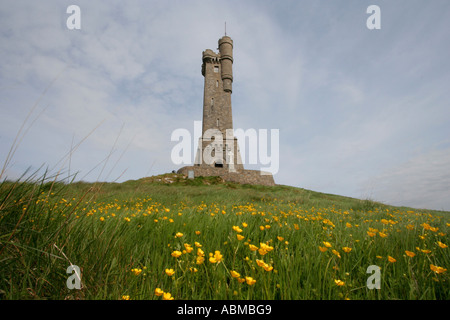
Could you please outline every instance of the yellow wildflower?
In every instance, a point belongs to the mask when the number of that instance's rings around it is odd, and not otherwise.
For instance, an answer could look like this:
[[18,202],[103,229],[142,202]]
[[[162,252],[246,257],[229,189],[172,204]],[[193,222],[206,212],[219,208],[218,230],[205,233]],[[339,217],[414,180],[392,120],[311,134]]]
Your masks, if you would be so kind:
[[195,244],[195,246],[200,248],[201,247],[203,246],[198,242],[193,243]]
[[333,249],[332,252],[334,254],[339,258],[341,258],[341,257],[338,251]]
[[410,257],[414,257],[415,255],[415,253],[407,250],[405,250],[406,255]]
[[247,284],[251,286],[252,284],[253,286],[256,282],[256,280],[251,277],[245,277],[245,280]]
[[175,273],[176,272],[172,269],[165,269],[165,273],[169,276],[173,276]]
[[260,247],[264,249],[264,250],[271,251],[273,250],[273,247],[268,245],[264,243],[260,243]]
[[172,297],[170,293],[166,292],[164,292],[163,295],[163,300],[174,300],[174,298]]
[[251,251],[255,251],[258,250],[258,247],[254,245],[250,244],[249,243],[249,248]]
[[198,256],[196,259],[196,264],[200,265],[201,264],[204,262],[204,257],[202,256]]
[[426,230],[430,230],[431,228],[431,226],[429,224],[425,223],[421,224],[421,226]]
[[239,226],[233,226],[232,229],[237,232],[239,233],[243,231],[242,230]]
[[340,286],[344,286],[345,284],[346,283],[341,280],[338,279],[333,281],[337,284],[336,285]]
[[348,247],[347,247],[343,247],[342,250],[347,253],[348,253],[353,249]]
[[283,237],[279,236],[277,236],[277,238],[279,241],[283,241],[285,239]]
[[395,263],[396,261],[397,260],[392,257],[388,255],[388,261],[392,263]]
[[264,264],[263,266],[264,270],[268,272],[273,270],[273,267],[267,264]]
[[266,263],[262,260],[256,259],[256,262],[258,266],[263,267],[265,264]]
[[448,246],[445,244],[439,241],[437,242],[439,246],[439,247],[443,248],[447,248]]
[[325,242],[322,243],[326,246],[324,247],[330,248],[333,246],[328,242],[323,241]]
[[199,231],[195,231],[196,236],[197,235],[200,235],[202,233]]
[[193,248],[193,247],[188,244],[184,244],[184,248],[185,247],[187,253],[188,253],[192,252]]
[[183,233],[179,232],[177,232],[175,236],[177,238],[178,236],[178,238],[183,236]]
[[239,278],[240,276],[241,275],[237,272],[232,270],[230,272],[231,276],[235,278]]
[[136,275],[136,276],[140,274],[142,271],[143,270],[138,268],[134,268],[130,270]]
[[160,288],[156,288],[154,292],[156,294],[154,295],[161,296],[162,296],[164,292]]
[[328,250],[328,248],[319,246],[318,247],[321,252],[324,252]]
[[448,270],[442,267],[439,267],[432,264],[430,264],[430,269],[436,273],[438,274],[443,273],[447,271]]
[[244,228],[248,227],[248,224],[244,222],[243,221],[242,225]]
[[122,295],[121,299],[122,297],[122,300],[130,300],[130,296],[128,295]]
[[211,253],[210,255],[211,257],[209,259],[210,262],[213,263],[217,263],[221,261],[222,261],[223,256],[222,255],[220,252],[221,251],[215,251],[215,253],[213,257]]
[[176,250],[172,252],[171,255],[176,258],[180,257],[182,254],[182,252],[177,250]]

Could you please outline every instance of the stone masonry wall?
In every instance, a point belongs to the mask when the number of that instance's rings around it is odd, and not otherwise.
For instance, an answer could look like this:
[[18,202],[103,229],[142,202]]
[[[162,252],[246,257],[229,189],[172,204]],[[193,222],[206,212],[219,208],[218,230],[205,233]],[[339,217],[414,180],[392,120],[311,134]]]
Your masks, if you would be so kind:
[[188,167],[183,167],[176,172],[187,176],[190,170],[194,170],[194,176],[220,176],[226,181],[234,182],[244,184],[263,185],[270,186],[274,186],[275,184],[272,174],[262,175],[261,171],[255,170],[240,170],[236,172],[231,172],[226,168],[220,168],[201,166],[186,166]]

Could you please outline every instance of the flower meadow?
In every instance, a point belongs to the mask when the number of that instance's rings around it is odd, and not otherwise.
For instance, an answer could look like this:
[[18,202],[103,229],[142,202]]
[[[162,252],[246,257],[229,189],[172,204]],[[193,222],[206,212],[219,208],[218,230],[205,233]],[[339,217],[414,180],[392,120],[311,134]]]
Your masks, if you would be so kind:
[[[450,228],[449,213],[399,208],[373,203],[365,207],[360,200],[320,194],[289,187],[256,187],[227,184],[215,185],[158,184],[143,182],[99,185],[94,184],[3,183],[1,187],[0,228],[0,299],[115,299],[130,300],[279,299],[283,300],[300,299],[450,299],[449,277],[450,255],[448,232]],[[79,266],[81,273],[81,289],[69,289],[66,284],[69,275],[66,271],[69,265]],[[380,267],[380,289],[369,289],[367,268],[372,265]]]

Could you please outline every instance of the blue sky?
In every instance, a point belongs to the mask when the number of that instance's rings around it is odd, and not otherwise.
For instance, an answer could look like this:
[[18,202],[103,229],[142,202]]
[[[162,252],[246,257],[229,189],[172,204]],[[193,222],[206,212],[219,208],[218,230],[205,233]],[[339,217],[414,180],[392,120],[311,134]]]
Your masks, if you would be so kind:
[[[0,12],[0,159],[2,166],[19,130],[24,125],[18,146],[2,177],[16,178],[29,167],[38,168],[42,165],[63,176],[76,172],[79,180],[123,181],[168,172],[180,168],[171,162],[170,153],[176,142],[170,141],[171,132],[180,127],[193,131],[194,122],[202,119],[203,79],[201,72],[201,53],[208,48],[215,50],[227,21],[227,33],[234,41],[233,123],[235,128],[280,129],[280,168],[275,177],[276,183],[364,199],[368,198],[390,204],[421,208],[450,210],[450,64],[450,2],[445,0],[423,1],[365,1],[361,0],[249,1],[15,1],[1,0]],[[373,3],[381,8],[381,30],[368,30],[366,8]],[[81,30],[68,30],[66,9],[73,3],[81,8]]]

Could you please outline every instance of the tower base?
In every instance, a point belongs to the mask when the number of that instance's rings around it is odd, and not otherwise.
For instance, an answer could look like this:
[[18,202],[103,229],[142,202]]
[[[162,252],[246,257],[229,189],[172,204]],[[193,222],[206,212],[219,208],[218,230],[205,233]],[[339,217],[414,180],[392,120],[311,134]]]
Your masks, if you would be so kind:
[[194,177],[201,176],[220,176],[226,181],[244,184],[262,185],[269,186],[276,186],[272,173],[264,172],[257,170],[248,170],[242,169],[235,172],[231,172],[226,168],[219,168],[207,166],[187,166],[179,169],[176,173],[183,174],[188,176],[190,171],[194,171]]

